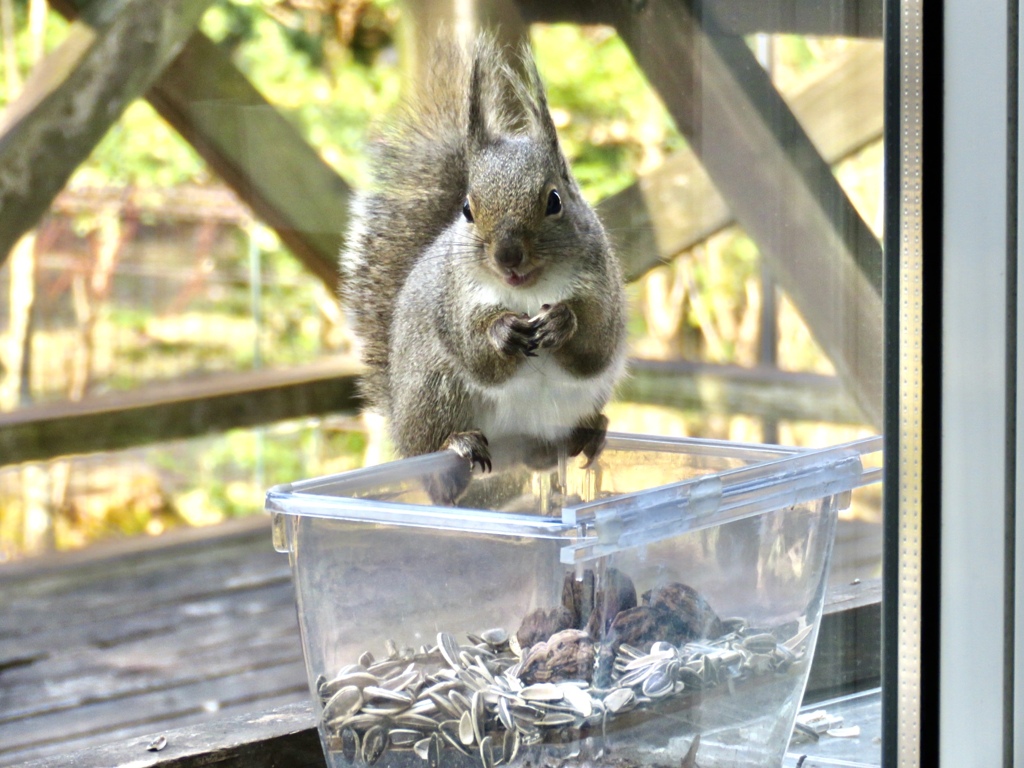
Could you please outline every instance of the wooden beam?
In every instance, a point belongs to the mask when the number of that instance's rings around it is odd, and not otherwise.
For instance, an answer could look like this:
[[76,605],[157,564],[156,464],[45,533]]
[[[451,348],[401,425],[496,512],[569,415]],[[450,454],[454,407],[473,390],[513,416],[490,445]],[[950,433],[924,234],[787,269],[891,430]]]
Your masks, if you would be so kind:
[[[337,260],[348,215],[349,187],[338,174],[313,150],[295,128],[254,87],[222,50],[202,34],[195,32],[145,95],[154,108],[188,141],[218,175],[273,229],[298,259],[334,291],[339,281]],[[55,7],[68,18],[75,18],[86,5],[85,0],[57,0]]]
[[73,23],[63,43],[37,66],[22,93],[0,118],[0,252],[1,264],[20,237],[33,227],[79,164],[84,160],[130,102],[145,92],[167,64],[181,49],[211,0],[167,0],[157,3],[146,0],[98,0],[90,5],[89,23]]
[[[158,385],[130,392],[93,397],[80,401],[43,404],[0,414],[0,466],[77,454],[114,450],[306,416],[356,411],[363,405],[357,393],[358,369],[345,363],[330,360],[288,370],[263,370],[222,374],[199,380]],[[712,364],[634,360],[630,364],[631,374],[616,393],[619,401],[660,405],[717,414],[742,414],[766,418],[857,424],[864,423],[859,411],[836,377]]]
[[[601,201],[598,208],[603,221],[611,234],[630,280],[638,278],[654,267],[696,245],[735,222],[733,214],[696,156],[687,150],[671,155],[662,166],[620,192]],[[881,45],[859,45],[852,54],[824,76],[788,100],[792,111],[821,155],[829,164],[835,164],[881,138],[883,126],[883,58]]]
[[268,103],[212,41],[197,32],[146,96],[150,103],[171,124],[279,237],[313,274],[317,275],[334,293],[339,283],[338,257],[348,216],[349,187],[272,105]]
[[[882,38],[882,0],[848,0],[838,3],[833,0],[709,0],[704,4],[711,8],[719,18],[722,28],[733,34],[767,33],[826,36]],[[547,0],[518,0],[523,15],[528,21],[546,23],[570,22],[578,24],[609,24],[613,21],[601,4],[586,0],[564,0],[554,3]],[[638,8],[646,7],[648,0],[635,0],[631,4]]]
[[73,454],[113,450],[289,419],[359,409],[362,404],[356,392],[357,370],[346,364],[330,360],[296,369],[251,371],[220,375],[195,382],[186,381],[70,402],[40,405],[0,414],[0,464],[6,465]]
[[616,399],[627,402],[660,405],[711,414],[756,416],[762,418],[801,421],[817,421],[841,424],[863,424],[863,414],[835,376],[787,372],[772,368],[755,368],[676,361],[668,362],[644,360],[632,360],[629,369],[630,373],[617,390]]
[[687,2],[662,2],[631,6],[609,1],[618,30],[741,225],[755,240],[784,290],[788,293],[870,422],[881,424],[881,251],[879,243],[852,206],[836,180],[742,38],[707,31]]
[[830,36],[881,39],[883,28],[882,0],[844,0],[838,3],[832,0],[717,0],[710,0],[706,3],[717,19],[721,28],[731,34],[771,33],[816,36]]

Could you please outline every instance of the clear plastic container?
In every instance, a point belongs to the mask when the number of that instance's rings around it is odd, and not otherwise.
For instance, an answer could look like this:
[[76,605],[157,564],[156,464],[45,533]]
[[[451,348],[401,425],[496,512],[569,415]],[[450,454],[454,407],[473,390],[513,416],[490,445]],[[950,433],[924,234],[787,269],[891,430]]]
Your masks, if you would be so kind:
[[854,488],[879,479],[879,470],[864,470],[862,455],[882,450],[879,437],[815,452],[701,440],[673,440],[610,435],[607,447],[591,469],[565,460],[556,471],[475,475],[457,507],[430,503],[462,461],[448,452],[273,488],[267,495],[278,549],[290,553],[307,668],[327,762],[332,767],[369,764],[384,766],[678,766],[780,766],[806,682],[821,613],[836,520]]

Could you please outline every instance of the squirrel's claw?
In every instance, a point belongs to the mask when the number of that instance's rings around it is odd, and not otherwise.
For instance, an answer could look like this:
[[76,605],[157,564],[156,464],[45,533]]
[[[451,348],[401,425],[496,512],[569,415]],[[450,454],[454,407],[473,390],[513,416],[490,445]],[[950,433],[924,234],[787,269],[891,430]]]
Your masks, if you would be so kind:
[[575,313],[567,304],[560,302],[553,305],[543,305],[539,314],[529,320],[534,330],[534,342],[535,348],[558,348],[565,344],[576,332],[578,323]]
[[489,330],[491,342],[498,351],[510,357],[515,357],[521,355],[528,357],[533,356],[538,343],[535,337],[535,331],[532,320],[525,315],[518,315],[511,312],[506,312],[499,315],[491,324]]
[[452,450],[467,460],[471,468],[478,464],[482,472],[490,473],[492,469],[492,465],[486,436],[478,430],[450,434],[443,447],[447,450]]

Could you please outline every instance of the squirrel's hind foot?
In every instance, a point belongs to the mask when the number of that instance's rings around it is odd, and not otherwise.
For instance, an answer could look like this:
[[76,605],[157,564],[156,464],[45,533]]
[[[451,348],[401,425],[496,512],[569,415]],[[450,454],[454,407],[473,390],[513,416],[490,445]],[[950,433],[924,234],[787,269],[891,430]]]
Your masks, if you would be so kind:
[[591,418],[575,427],[570,434],[568,441],[568,451],[570,456],[576,456],[582,453],[587,460],[583,467],[589,468],[596,460],[605,446],[607,439],[608,418],[603,413],[597,413]]

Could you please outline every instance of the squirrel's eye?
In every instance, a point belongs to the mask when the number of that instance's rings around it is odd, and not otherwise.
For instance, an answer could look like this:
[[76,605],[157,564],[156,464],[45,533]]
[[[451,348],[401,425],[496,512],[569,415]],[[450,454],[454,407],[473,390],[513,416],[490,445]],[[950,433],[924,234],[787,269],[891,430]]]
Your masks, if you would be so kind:
[[474,222],[474,219],[470,204],[468,197],[463,201],[462,211],[465,218],[467,222],[472,223]]
[[548,216],[553,216],[559,214],[562,210],[562,204],[560,196],[557,190],[553,189],[549,191],[545,215]]

